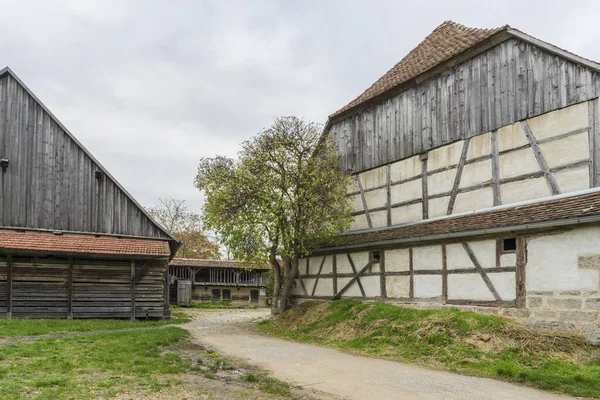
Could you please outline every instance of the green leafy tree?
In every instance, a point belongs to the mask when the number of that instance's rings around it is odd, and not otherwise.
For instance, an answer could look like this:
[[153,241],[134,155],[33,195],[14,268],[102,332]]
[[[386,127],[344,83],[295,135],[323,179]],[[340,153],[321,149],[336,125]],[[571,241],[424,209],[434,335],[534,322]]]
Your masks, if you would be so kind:
[[206,158],[201,159],[195,184],[206,196],[202,216],[205,227],[217,233],[222,244],[227,247],[233,257],[257,263],[267,262],[272,266],[273,284],[273,316],[282,313],[288,306],[288,299],[298,273],[299,259],[308,254],[309,250],[327,243],[332,243],[342,230],[348,227],[351,219],[346,201],[346,190],[349,178],[337,168],[338,157],[330,139],[320,140],[321,126],[295,117],[277,117],[271,127],[262,131],[252,139],[244,142],[236,160],[224,157]]

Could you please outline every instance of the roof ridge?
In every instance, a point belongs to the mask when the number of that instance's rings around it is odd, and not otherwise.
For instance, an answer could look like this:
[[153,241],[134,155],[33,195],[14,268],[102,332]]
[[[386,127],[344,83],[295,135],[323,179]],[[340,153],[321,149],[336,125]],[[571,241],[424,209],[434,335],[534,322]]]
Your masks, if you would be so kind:
[[344,107],[330,115],[330,118],[342,113],[412,79],[498,33],[510,29],[508,24],[495,28],[482,28],[470,27],[448,19],[438,26],[411,50],[397,63],[371,85],[361,94]]

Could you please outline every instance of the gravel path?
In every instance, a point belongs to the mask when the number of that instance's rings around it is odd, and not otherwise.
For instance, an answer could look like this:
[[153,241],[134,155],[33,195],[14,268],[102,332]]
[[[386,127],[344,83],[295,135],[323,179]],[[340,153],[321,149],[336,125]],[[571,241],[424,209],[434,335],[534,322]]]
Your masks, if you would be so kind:
[[326,393],[333,399],[380,400],[388,399],[419,400],[441,399],[446,400],[491,400],[522,399],[537,400],[572,399],[572,397],[556,395],[513,384],[490,379],[465,376],[402,363],[358,356],[335,350],[273,338],[258,333],[249,326],[249,322],[270,316],[266,310],[224,310],[215,312],[192,312],[195,320],[183,326],[193,334],[196,340],[229,357],[235,357],[260,366],[271,372],[275,377]]

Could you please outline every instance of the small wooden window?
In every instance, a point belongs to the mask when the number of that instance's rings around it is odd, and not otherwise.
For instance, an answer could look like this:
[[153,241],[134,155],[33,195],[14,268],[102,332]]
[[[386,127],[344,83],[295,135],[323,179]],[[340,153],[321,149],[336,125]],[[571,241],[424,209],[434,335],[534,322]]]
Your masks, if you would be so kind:
[[212,292],[212,301],[219,302],[217,301],[221,301],[221,291],[218,289],[213,289]]
[[502,248],[503,252],[515,252],[516,250],[516,238],[504,238],[502,241]]
[[374,263],[379,263],[381,258],[381,252],[379,251],[372,251],[370,254],[370,259],[373,260]]
[[258,303],[259,301],[259,291],[257,290],[251,290],[251,303]]

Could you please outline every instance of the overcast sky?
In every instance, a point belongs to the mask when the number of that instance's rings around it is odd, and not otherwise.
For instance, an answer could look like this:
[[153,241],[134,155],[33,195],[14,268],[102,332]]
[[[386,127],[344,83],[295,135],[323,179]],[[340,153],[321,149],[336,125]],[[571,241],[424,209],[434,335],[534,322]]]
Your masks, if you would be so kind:
[[324,123],[327,115],[344,106],[396,63],[438,25],[449,19],[471,26],[489,28],[508,24],[525,32],[593,60],[600,60],[600,1],[407,1],[188,1],[83,1],[0,1],[0,68],[7,64],[141,204],[151,206],[162,196],[185,199],[198,212],[203,200],[193,183],[199,158],[219,155],[236,156],[240,143],[270,124],[274,116],[294,115]]

